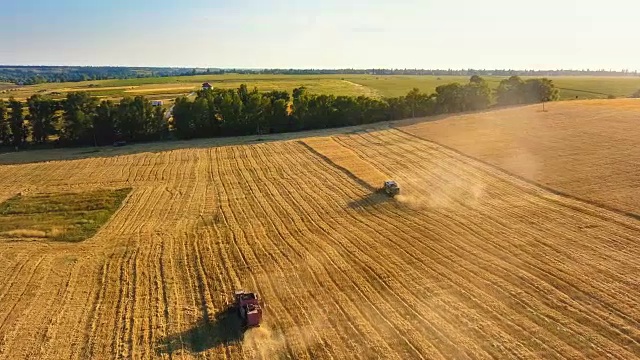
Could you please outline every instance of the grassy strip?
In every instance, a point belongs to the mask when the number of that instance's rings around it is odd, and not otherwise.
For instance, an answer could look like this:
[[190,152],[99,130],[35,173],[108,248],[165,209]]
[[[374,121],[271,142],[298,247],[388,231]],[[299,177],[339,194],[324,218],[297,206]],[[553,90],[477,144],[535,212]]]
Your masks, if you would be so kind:
[[131,190],[131,187],[117,190],[99,190],[77,193],[38,194],[25,196],[17,195],[0,204],[0,238],[14,239],[19,238],[34,238],[70,242],[78,242],[89,238],[95,234],[101,226],[107,222],[113,214],[120,206]]

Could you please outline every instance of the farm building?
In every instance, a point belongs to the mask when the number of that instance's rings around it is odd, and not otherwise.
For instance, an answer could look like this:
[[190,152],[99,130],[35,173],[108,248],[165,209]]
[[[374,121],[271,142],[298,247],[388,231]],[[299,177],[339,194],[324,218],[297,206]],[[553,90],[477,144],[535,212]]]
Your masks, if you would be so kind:
[[204,90],[208,90],[212,89],[212,85],[207,82],[206,82],[202,84],[202,89]]

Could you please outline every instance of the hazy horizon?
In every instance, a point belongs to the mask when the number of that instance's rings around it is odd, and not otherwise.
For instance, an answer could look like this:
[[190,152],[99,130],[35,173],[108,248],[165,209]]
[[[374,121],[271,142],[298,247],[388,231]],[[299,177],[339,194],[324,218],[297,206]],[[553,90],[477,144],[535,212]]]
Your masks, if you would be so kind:
[[285,68],[281,67],[276,68],[260,67],[223,67],[183,66],[134,65],[89,64],[90,65],[68,64],[4,64],[0,63],[0,67],[67,67],[71,68],[78,67],[88,67],[101,68],[105,67],[116,68],[125,68],[158,69],[170,68],[177,69],[196,69],[200,70],[204,69],[215,70],[245,70],[249,71],[272,70],[312,70],[325,71],[354,70],[358,71],[375,70],[389,70],[398,71],[405,70],[409,71],[413,70],[436,71],[446,71],[450,70],[455,72],[469,70],[490,71],[494,70],[501,71],[535,71],[546,72],[561,71],[610,72],[621,72],[628,71],[629,73],[640,72],[640,70],[632,69],[583,69],[561,68],[554,69],[550,68],[540,69],[498,68],[473,68],[469,67],[459,68],[384,68],[380,67],[358,68],[351,67],[347,68],[318,68],[296,67],[289,67]]
[[368,69],[372,68],[419,69],[523,69],[537,70],[574,69],[637,70],[640,50],[633,46],[636,9],[640,11],[640,4],[624,0],[610,0],[605,8],[595,1],[561,1],[539,0],[534,7],[525,7],[506,0],[471,1],[457,0],[446,2],[399,0],[390,4],[379,0],[328,0],[321,3],[288,0],[270,1],[247,0],[242,4],[219,1],[194,0],[182,2],[163,0],[113,1],[47,0],[38,2],[13,2],[4,4],[0,19],[0,63],[9,65],[237,68],[252,69],[272,68],[289,69]]

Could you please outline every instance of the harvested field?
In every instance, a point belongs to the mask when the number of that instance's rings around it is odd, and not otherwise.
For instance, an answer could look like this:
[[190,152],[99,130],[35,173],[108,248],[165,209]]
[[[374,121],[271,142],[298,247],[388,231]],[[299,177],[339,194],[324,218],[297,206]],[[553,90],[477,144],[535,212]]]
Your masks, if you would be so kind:
[[519,176],[568,194],[640,216],[640,138],[637,133],[640,110],[640,100],[635,99],[562,102],[547,104],[548,112],[541,112],[541,105],[535,105],[467,115],[449,116],[439,121],[419,123],[402,129],[423,138],[432,140],[497,166]]
[[[557,195],[436,144],[396,129],[319,138],[209,148],[187,149],[109,157],[0,166],[0,201],[23,191],[47,192],[132,187],[132,192],[112,218],[92,239],[79,243],[0,241],[0,359],[175,358],[287,358],[306,359],[379,358],[513,358],[532,359],[605,358],[630,359],[640,357],[640,309],[636,294],[640,286],[640,221],[592,205]],[[255,290],[264,298],[264,325],[241,334],[224,314],[235,288]],[[398,179],[403,193],[394,200],[373,192],[381,179]]]

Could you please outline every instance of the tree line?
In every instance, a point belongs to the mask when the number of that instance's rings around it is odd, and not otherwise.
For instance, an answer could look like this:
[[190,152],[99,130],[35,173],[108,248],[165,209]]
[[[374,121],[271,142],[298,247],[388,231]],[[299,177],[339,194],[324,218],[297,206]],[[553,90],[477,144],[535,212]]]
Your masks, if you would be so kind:
[[152,106],[151,102],[142,96],[124,98],[118,103],[108,100],[99,101],[85,92],[68,93],[63,101],[52,100],[37,94],[30,97],[25,104],[12,98],[6,103],[0,99],[0,145],[22,148],[29,144],[38,146],[46,144],[58,146],[99,146],[110,145],[117,141],[150,141],[167,139],[169,130],[164,108]]
[[350,69],[218,69],[212,70],[208,73],[215,74],[265,74],[288,75],[395,75],[430,76],[470,76],[474,75],[489,76],[539,76],[543,77],[550,76],[640,76],[637,70],[627,70],[585,69],[578,70],[574,69],[539,70],[529,69],[405,69],[386,69],[382,68],[360,69],[348,68]]
[[[405,96],[383,99],[362,97],[309,94],[304,87],[294,89],[291,95],[284,91],[259,92],[256,88],[249,90],[245,84],[236,89],[208,89],[197,92],[195,100],[182,97],[177,99],[173,111],[173,128],[177,137],[185,139],[203,137],[276,133],[357,125],[390,120],[487,109],[493,102],[494,95],[485,79],[474,74],[467,84],[454,83],[438,86],[432,94],[423,93],[414,88]],[[524,81],[516,75],[502,81],[495,92],[496,105],[524,104],[558,100],[558,91],[550,79],[531,79]]]
[[178,76],[240,74],[295,75],[395,75],[468,76],[476,75],[489,76],[638,76],[638,72],[628,70],[614,71],[602,69],[584,69],[580,70],[562,69],[551,70],[483,69],[386,69],[382,68],[360,69],[240,69],[198,68],[137,67],[81,66],[0,66],[0,82],[9,82],[21,85],[30,85],[51,82],[73,82],[93,80]]
[[81,66],[77,67],[55,66],[0,66],[0,82],[8,82],[20,85],[30,85],[53,82],[74,82],[94,80],[119,79],[189,75],[193,73],[192,69],[178,68],[158,68],[136,67],[101,67]]
[[186,139],[208,137],[277,133],[357,125],[406,118],[486,109],[492,104],[505,105],[523,104],[558,100],[558,91],[552,81],[544,78],[523,80],[516,76],[503,80],[493,93],[483,77],[474,74],[466,84],[453,83],[439,86],[430,95],[414,88],[404,96],[382,99],[348,96],[321,95],[309,93],[304,87],[294,89],[292,93],[285,91],[260,92],[255,88],[251,90],[244,84],[237,89],[204,89],[197,92],[194,101],[184,96],[176,99],[171,118],[161,106],[153,106],[149,100],[142,96],[122,98],[118,103],[107,100],[100,101],[86,92],[69,93],[64,100],[52,100],[36,93],[24,103],[11,98],[8,103],[0,101],[0,144],[19,148],[29,144],[39,145],[53,142],[56,146],[109,145],[119,141],[133,142],[161,140],[171,138]]

